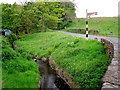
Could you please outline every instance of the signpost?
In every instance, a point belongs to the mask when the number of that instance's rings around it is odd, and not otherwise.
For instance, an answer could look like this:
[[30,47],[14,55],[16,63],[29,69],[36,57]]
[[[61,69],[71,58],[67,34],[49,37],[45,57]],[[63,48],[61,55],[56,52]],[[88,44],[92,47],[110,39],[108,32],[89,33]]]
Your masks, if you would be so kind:
[[97,15],[97,12],[90,12],[89,14],[86,8],[86,40],[88,40],[88,17],[90,17],[92,15]]

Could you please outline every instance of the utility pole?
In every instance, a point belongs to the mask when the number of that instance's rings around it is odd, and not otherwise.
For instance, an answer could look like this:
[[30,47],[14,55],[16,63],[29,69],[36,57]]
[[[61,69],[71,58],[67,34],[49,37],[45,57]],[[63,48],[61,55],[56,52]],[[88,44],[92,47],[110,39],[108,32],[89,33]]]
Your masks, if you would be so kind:
[[92,15],[97,15],[97,12],[90,12],[89,14],[86,8],[86,40],[88,40],[88,17],[90,17]]

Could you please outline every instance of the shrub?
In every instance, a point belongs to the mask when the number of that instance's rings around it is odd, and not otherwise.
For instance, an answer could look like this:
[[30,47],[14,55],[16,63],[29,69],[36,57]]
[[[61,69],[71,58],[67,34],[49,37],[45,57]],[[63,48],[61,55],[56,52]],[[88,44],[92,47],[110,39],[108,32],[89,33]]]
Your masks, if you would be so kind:
[[7,36],[7,38],[10,44],[13,46],[14,41],[17,40],[17,36],[15,34],[11,34]]
[[7,47],[5,47],[2,51],[2,59],[3,61],[6,60],[14,59],[17,55],[15,51],[12,50],[14,49]]
[[[29,87],[33,88],[37,88],[38,86],[38,82],[40,77],[38,72],[37,65],[34,61],[30,60],[28,62],[28,59],[31,59],[30,54],[28,53],[23,49],[13,50],[10,46],[10,44],[6,37],[2,40],[4,46],[2,48],[2,60],[0,63],[1,64],[2,61],[2,74],[3,75],[2,80],[4,83],[2,83],[2,87],[5,88],[31,88]],[[24,86],[23,84],[24,82]]]
[[6,46],[10,46],[10,44],[7,39],[8,38],[2,38],[2,48],[4,48]]

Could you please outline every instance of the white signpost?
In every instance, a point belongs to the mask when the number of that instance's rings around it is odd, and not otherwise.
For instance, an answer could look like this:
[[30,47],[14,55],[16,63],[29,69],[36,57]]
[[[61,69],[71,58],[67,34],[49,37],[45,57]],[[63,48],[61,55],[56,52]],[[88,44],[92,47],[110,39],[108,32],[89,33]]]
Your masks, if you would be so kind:
[[86,38],[88,41],[88,17],[90,17],[92,15],[97,15],[97,12],[90,12],[89,14],[86,8]]

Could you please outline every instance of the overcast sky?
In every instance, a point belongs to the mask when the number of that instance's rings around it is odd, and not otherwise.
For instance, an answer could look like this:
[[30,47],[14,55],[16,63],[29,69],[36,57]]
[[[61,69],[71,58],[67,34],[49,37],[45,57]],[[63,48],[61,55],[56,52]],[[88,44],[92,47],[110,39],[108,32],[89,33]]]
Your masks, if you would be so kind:
[[[80,18],[87,16],[86,15],[86,9],[88,9],[88,12],[98,12],[98,15],[92,16],[94,17],[104,17],[102,16],[107,17],[119,16],[118,15],[118,3],[120,0],[75,0],[75,2],[73,3],[75,3],[77,7],[75,13],[76,11],[76,16]],[[8,3],[13,4],[15,2],[20,3],[26,1],[26,0],[4,0],[0,0],[0,3]],[[28,1],[32,1],[31,0],[27,0]],[[33,1],[34,1],[36,0],[32,0]]]
[[76,11],[77,18],[78,17],[85,17],[86,13],[86,9],[88,9],[88,12],[98,12],[98,16],[97,14],[96,17],[103,17],[101,16],[109,17],[118,16],[118,3],[120,0],[74,0],[77,2],[75,2],[77,7],[78,7]]

